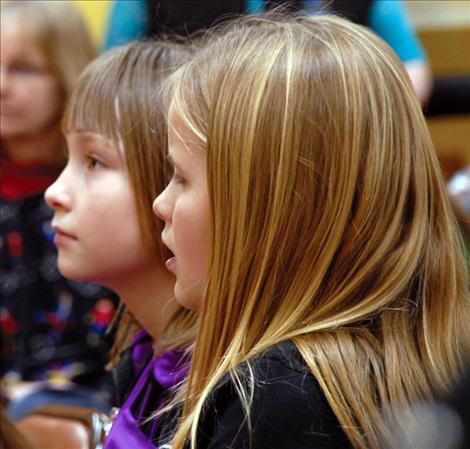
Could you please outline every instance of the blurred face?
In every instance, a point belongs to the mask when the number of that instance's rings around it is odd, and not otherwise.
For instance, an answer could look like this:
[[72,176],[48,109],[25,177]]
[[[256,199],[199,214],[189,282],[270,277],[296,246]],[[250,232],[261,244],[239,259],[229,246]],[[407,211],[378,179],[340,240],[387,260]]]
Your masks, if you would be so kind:
[[187,127],[172,107],[170,114],[168,135],[169,141],[168,157],[174,168],[174,174],[166,189],[158,196],[154,203],[154,211],[165,223],[162,239],[163,243],[170,249],[174,256],[166,261],[167,269],[176,276],[175,293],[175,298],[184,307],[196,310],[201,310],[208,275],[211,247],[210,204],[207,183],[206,154],[194,135]]
[[124,160],[116,146],[109,140],[100,135],[91,133],[71,133],[66,136],[69,150],[69,157],[67,165],[57,180],[47,190],[45,195],[46,201],[55,211],[52,226],[56,232],[55,241],[58,251],[58,265],[62,274],[70,279],[93,281],[115,289],[119,280],[132,278],[133,273],[147,269],[156,263],[156,259],[147,254],[144,248],[137,216],[134,198]]
[[34,136],[53,126],[58,125],[63,103],[59,82],[49,70],[47,58],[40,48],[35,44],[33,39],[20,30],[18,25],[11,23],[2,23],[0,45],[0,135],[2,139]]

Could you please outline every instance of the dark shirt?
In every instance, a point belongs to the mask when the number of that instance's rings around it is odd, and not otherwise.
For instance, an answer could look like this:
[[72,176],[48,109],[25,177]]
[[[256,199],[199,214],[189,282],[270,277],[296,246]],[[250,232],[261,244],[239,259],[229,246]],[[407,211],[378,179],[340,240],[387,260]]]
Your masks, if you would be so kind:
[[[255,384],[254,397],[250,415],[251,429],[245,418],[245,411],[231,377],[227,376],[221,380],[208,400],[199,426],[197,446],[198,449],[316,449],[348,449],[352,447],[348,441],[329,405],[318,383],[309,370],[300,354],[292,342],[286,341],[272,348],[250,363],[254,374]],[[168,442],[173,418],[168,418],[159,439],[159,447]],[[246,379],[247,365],[242,365],[239,369],[240,375]]]
[[0,376],[22,380],[47,380],[59,377],[67,379],[89,386],[100,383],[104,375],[104,367],[108,343],[102,338],[113,316],[117,298],[113,293],[96,285],[70,281],[61,276],[57,267],[57,254],[53,241],[54,233],[50,224],[53,212],[45,203],[43,196],[44,189],[58,176],[58,171],[39,166],[17,166],[7,161],[2,160],[0,207],[0,313],[1,357]]

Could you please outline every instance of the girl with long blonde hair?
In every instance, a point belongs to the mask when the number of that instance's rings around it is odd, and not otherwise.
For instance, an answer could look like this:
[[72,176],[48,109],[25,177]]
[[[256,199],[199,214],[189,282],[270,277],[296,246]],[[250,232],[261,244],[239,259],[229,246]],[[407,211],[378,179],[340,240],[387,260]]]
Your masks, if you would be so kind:
[[[469,341],[469,293],[466,269],[440,170],[421,110],[405,70],[389,47],[369,30],[338,18],[326,16],[304,19],[271,16],[241,20],[209,38],[207,46],[172,76],[167,86],[170,99],[168,156],[174,167],[173,179],[154,203],[154,211],[166,222],[161,238],[172,253],[165,266],[176,276],[175,297],[183,306],[198,311],[198,327],[189,376],[158,439],[174,448],[379,448],[392,443],[390,426],[398,426],[412,403],[444,393],[457,381]],[[170,420],[180,418],[173,434]]]
[[174,276],[165,270],[164,262],[167,252],[158,238],[164,224],[152,214],[151,200],[165,187],[166,124],[158,92],[161,83],[179,65],[190,58],[192,48],[189,44],[163,41],[130,44],[103,55],[90,64],[81,76],[67,106],[63,124],[69,150],[68,163],[58,179],[46,191],[46,201],[55,211],[53,225],[56,232],[55,243],[58,249],[58,265],[63,275],[71,279],[93,281],[109,287],[118,293],[124,309],[117,333],[112,360],[113,367],[119,362],[120,354],[127,349],[124,368],[117,370],[121,397],[121,407],[104,447],[115,448],[151,448],[155,422],[145,425],[145,420],[155,408],[155,401],[164,401],[166,393],[186,375],[185,350],[192,341],[193,313],[182,308],[173,299]]

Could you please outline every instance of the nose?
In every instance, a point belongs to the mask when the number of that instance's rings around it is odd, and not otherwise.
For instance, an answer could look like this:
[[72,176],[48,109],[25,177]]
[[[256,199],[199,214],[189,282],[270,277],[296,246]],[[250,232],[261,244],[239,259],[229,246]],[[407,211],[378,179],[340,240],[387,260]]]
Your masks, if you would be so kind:
[[59,210],[66,211],[70,210],[72,206],[72,200],[70,195],[67,191],[66,186],[66,173],[67,167],[61,173],[54,183],[49,186],[46,191],[44,196],[47,204],[53,209],[57,211]]
[[171,211],[172,211],[170,203],[168,196],[168,187],[160,193],[154,201],[152,208],[154,213],[162,220],[167,223],[171,221]]

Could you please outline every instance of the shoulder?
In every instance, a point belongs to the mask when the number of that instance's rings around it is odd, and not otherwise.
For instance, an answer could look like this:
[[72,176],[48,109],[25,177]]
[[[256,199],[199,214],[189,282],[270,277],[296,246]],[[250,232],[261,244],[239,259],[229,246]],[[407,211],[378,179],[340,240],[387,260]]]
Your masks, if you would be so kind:
[[267,374],[271,373],[271,370],[293,373],[300,373],[304,374],[310,372],[298,350],[294,344],[289,339],[272,347],[250,362],[254,367],[265,368],[263,372]]
[[231,376],[224,378],[215,389],[213,394],[209,399],[200,429],[202,447],[221,449],[227,447],[234,448],[305,448],[349,448],[347,441],[317,382],[304,362],[296,347],[289,340],[270,349],[257,358],[239,367],[238,375],[246,387],[246,392],[250,394],[249,381],[250,375],[253,380],[252,400],[248,420],[243,402]]
[[[294,344],[290,341],[285,341],[271,348],[255,359],[246,364],[241,365],[238,370],[245,380],[250,377],[250,371],[253,377],[255,398],[267,409],[264,413],[272,412],[271,406],[282,406],[283,411],[292,404],[297,407],[303,403],[309,408],[313,405],[317,413],[325,408],[329,409],[319,386]],[[226,379],[228,386],[233,383],[232,379]],[[278,410],[275,414],[281,414]]]
[[391,48],[395,51],[402,62],[406,62],[418,60],[425,61],[426,57],[415,31],[414,27],[409,17],[404,3],[400,0],[375,0],[371,2],[368,20],[368,24],[370,28],[386,41]]

